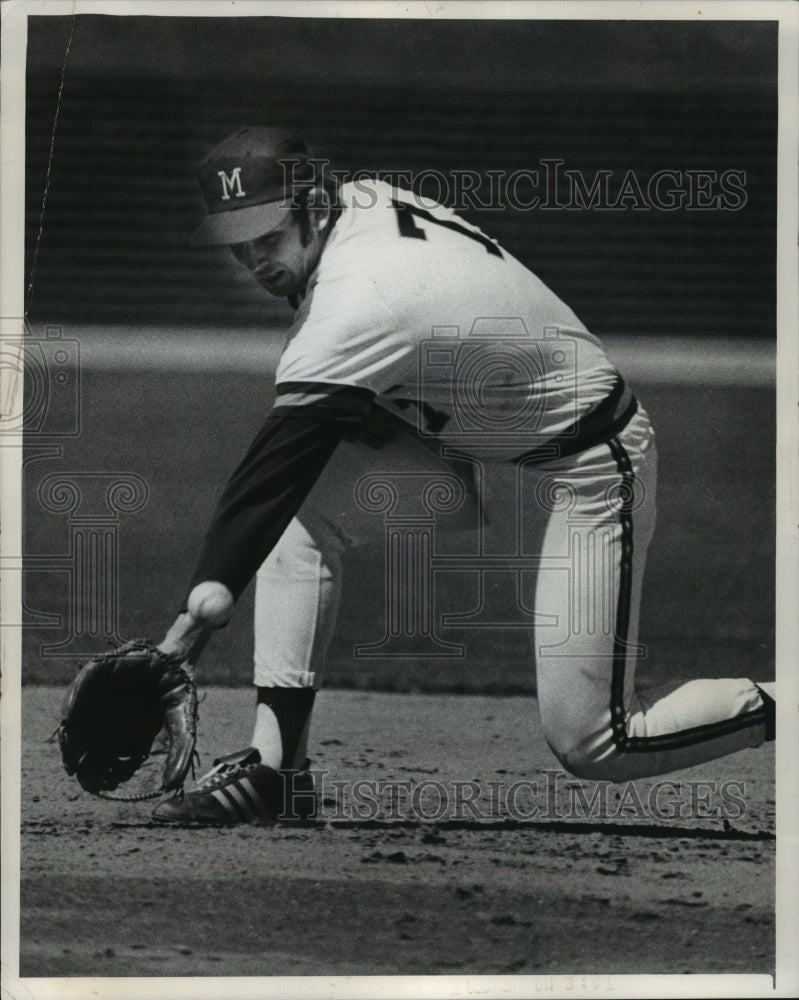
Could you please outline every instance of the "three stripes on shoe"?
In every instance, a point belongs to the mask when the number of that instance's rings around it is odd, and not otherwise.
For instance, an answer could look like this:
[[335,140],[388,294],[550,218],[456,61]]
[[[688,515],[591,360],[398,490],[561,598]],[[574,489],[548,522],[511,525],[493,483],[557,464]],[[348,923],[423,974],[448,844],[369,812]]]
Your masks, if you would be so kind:
[[212,790],[211,794],[231,818],[237,821],[248,821],[260,818],[269,818],[272,812],[269,806],[252,783],[247,777],[243,777],[223,787]]

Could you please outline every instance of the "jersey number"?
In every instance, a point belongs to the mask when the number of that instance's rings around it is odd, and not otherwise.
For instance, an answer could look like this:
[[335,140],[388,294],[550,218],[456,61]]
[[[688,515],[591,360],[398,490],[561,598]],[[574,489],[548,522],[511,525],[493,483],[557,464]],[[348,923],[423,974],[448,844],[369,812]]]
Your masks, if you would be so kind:
[[400,235],[404,237],[426,240],[427,236],[424,229],[417,223],[416,218],[421,219],[457,232],[483,245],[487,252],[502,259],[502,252],[495,243],[480,233],[471,230],[453,220],[444,220],[437,218],[429,211],[392,198],[391,203],[396,212]]

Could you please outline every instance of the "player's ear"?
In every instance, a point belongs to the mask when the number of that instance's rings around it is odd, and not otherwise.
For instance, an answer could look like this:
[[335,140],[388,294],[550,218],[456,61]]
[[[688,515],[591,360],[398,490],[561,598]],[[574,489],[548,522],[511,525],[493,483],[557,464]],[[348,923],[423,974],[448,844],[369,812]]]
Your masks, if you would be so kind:
[[325,231],[330,222],[332,206],[330,197],[328,192],[323,186],[319,185],[314,187],[309,200],[309,206],[314,222],[314,227],[318,233]]

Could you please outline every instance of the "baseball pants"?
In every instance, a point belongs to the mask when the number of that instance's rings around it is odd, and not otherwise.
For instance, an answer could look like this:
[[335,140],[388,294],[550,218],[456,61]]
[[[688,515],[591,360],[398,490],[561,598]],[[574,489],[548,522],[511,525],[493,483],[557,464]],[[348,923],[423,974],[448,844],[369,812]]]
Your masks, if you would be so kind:
[[[503,507],[517,509],[521,552],[537,565],[531,666],[536,672],[539,708],[546,741],[566,770],[578,777],[619,782],[686,768],[764,742],[765,712],[758,688],[748,678],[672,680],[655,684],[637,680],[639,611],[647,548],[654,528],[657,456],[648,416],[641,409],[624,429],[609,441],[561,461],[492,470],[491,489],[478,496],[468,489],[454,531],[476,521],[483,502],[490,517],[503,517]],[[402,434],[378,450],[362,442],[342,442],[304,504],[257,575],[255,606],[255,685],[320,688],[339,607],[342,584],[342,554],[349,546],[371,543],[384,546],[384,521],[354,500],[358,483],[383,470],[396,482],[419,483],[419,477],[452,477],[452,469],[409,434]],[[503,484],[516,495],[502,497]]]

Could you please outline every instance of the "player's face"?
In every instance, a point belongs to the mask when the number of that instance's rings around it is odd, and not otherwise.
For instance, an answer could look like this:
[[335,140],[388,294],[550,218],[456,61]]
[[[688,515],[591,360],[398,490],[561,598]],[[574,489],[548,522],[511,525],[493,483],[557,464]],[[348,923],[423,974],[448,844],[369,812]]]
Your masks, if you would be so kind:
[[292,212],[277,229],[252,241],[233,245],[231,249],[235,256],[267,291],[276,296],[288,296],[299,292],[305,285],[318,259],[319,251],[318,241],[312,237],[306,245],[302,241],[300,223]]

